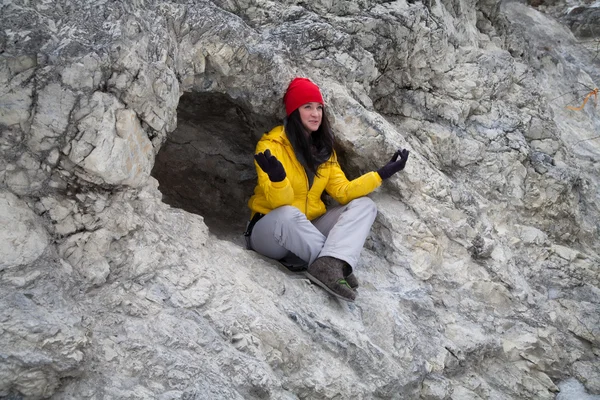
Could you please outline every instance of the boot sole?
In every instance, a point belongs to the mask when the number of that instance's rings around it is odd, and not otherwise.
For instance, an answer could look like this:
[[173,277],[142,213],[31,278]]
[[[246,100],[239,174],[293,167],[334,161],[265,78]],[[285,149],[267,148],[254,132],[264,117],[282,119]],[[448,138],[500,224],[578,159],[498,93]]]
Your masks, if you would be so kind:
[[316,284],[332,295],[338,298],[347,302],[353,302],[356,300],[349,298],[345,297],[335,292],[322,282],[318,279],[313,276],[309,273],[305,271],[305,276],[312,282]]

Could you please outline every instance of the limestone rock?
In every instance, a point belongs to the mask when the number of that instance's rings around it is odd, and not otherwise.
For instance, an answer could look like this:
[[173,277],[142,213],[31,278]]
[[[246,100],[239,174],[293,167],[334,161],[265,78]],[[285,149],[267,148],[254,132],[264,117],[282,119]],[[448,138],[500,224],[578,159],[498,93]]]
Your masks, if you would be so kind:
[[125,108],[113,97],[97,91],[92,97],[91,102],[85,105],[78,111],[78,115],[82,115],[78,123],[79,133],[72,144],[68,155],[71,161],[82,168],[84,172],[99,178],[106,183],[114,185],[127,185],[135,187],[143,185],[148,177],[152,168],[154,155],[152,145],[134,112]]
[[70,114],[75,104],[76,98],[74,94],[69,90],[56,83],[51,83],[39,92],[37,98],[39,105],[36,110],[30,133],[31,136],[28,143],[31,149],[36,152],[48,150],[57,145],[57,140],[63,133],[67,127]]
[[1,302],[0,319],[3,333],[0,338],[2,362],[0,386],[0,395],[7,396],[17,393],[26,398],[38,399],[47,398],[54,394],[61,385],[61,379],[78,375],[84,358],[83,348],[89,343],[84,330],[72,326],[79,323],[79,317],[73,308],[68,314],[61,309],[55,311],[35,303],[47,301],[52,297],[38,298],[36,293],[26,289],[2,298]]
[[2,65],[0,79],[0,124],[7,126],[17,125],[27,121],[30,116],[32,101],[33,86],[28,82],[34,73],[36,62],[34,58],[26,55],[15,57],[9,57],[3,56],[0,60]]
[[600,23],[600,11],[596,2],[588,6],[583,5],[570,7],[563,19],[565,22],[577,36],[599,38],[600,34],[597,29]]
[[3,228],[0,232],[0,271],[32,263],[40,257],[48,245],[50,239],[38,216],[33,213],[24,202],[11,193],[6,191],[0,191],[0,224]]
[[[0,398],[303,399],[307,398],[548,399],[573,400],[598,395],[600,275],[599,119],[592,100],[579,111],[568,109],[600,82],[600,67],[593,37],[583,44],[570,29],[583,33],[595,20],[574,19],[568,27],[560,23],[575,15],[563,0],[530,2],[448,0],[441,2],[393,1],[159,1],[107,2],[16,0],[0,4],[0,240]],[[338,155],[349,179],[381,167],[398,147],[412,151],[405,170],[389,179],[371,196],[380,210],[355,271],[362,283],[354,304],[341,303],[277,263],[245,249],[241,235],[249,215],[246,203],[255,183],[254,146],[262,134],[283,120],[282,96],[292,76],[308,76],[321,86],[328,114],[339,145]],[[592,17],[597,7],[569,1]]]

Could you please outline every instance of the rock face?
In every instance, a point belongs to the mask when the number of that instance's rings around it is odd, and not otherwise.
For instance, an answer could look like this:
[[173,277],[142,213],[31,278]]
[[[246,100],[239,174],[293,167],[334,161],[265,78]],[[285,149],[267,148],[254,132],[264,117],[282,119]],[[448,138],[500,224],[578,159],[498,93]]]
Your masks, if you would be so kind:
[[4,228],[0,233],[0,271],[12,267],[17,267],[31,263],[37,260],[44,251],[48,245],[48,236],[43,226],[35,214],[28,208],[26,203],[10,192],[4,191],[0,193],[0,223]]
[[[567,26],[522,2],[448,0],[440,2],[392,1],[151,1],[108,2],[17,0],[0,4],[0,297],[0,397],[35,399],[153,398],[164,399],[570,399],[600,396],[600,117],[592,99],[578,112],[565,107],[581,105],[586,94],[600,82],[600,58],[589,40],[582,46],[568,27],[584,36],[583,26],[595,24],[593,6]],[[412,150],[407,168],[371,195],[380,210],[356,272],[362,283],[356,304],[341,304],[300,276],[287,272],[279,264],[244,249],[241,237],[255,175],[252,155],[257,139],[283,117],[281,99],[289,80],[298,75],[311,77],[322,89],[348,177],[381,167],[397,147]]]

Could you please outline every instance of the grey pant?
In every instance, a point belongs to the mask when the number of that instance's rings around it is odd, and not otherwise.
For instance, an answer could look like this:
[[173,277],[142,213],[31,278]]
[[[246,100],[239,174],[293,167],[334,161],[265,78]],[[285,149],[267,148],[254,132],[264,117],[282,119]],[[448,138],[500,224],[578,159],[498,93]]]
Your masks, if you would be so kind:
[[343,260],[353,267],[357,264],[363,246],[377,213],[376,205],[372,200],[366,197],[360,197],[343,206],[333,207],[324,214],[310,222],[303,213],[294,206],[283,206],[269,212],[256,223],[252,231],[250,242],[252,249],[263,255],[280,261],[284,264],[296,266],[309,265],[319,257],[328,256]]

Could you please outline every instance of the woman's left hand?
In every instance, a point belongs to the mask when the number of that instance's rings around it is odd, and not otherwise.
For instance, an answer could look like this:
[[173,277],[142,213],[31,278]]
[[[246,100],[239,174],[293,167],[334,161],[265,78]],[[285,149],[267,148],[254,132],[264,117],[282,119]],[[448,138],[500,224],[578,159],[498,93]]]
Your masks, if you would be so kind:
[[[405,166],[410,152],[406,149],[402,149],[395,152],[391,160],[383,167],[378,170],[377,171],[380,176],[382,180],[388,179],[390,177],[394,174],[402,170]],[[400,157],[400,160],[397,158]]]

